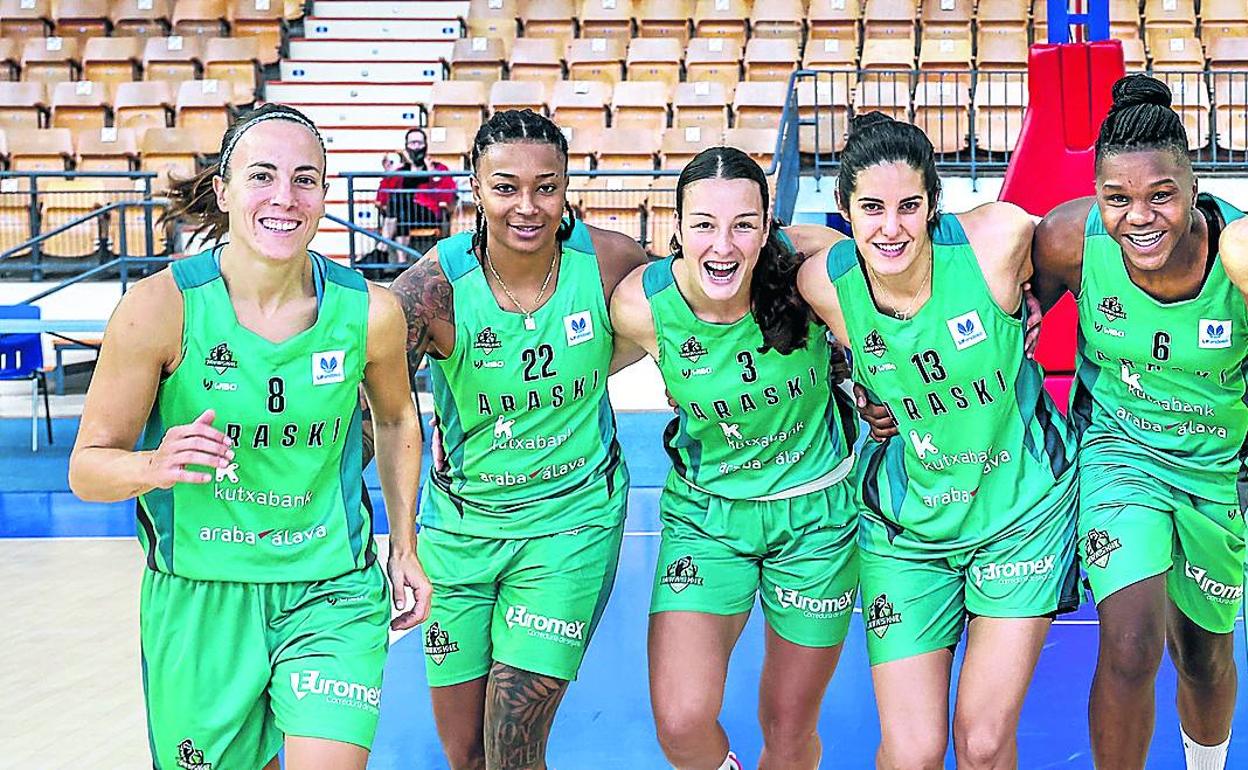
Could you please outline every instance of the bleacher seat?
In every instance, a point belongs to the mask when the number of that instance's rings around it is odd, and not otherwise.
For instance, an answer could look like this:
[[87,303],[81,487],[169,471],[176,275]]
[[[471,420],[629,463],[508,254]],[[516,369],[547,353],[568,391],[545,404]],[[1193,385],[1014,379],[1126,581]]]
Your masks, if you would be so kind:
[[260,54],[260,42],[257,38],[244,37],[242,38],[209,38],[206,42],[202,61],[204,78],[229,81],[232,85],[232,96],[234,103],[240,105],[252,103],[259,82]]
[[471,151],[473,137],[465,133],[463,129],[433,126],[426,129],[427,137],[427,157],[432,162],[439,162],[445,165],[451,170],[460,170],[466,168],[468,164],[468,157]]
[[750,27],[752,39],[764,39],[773,38],[794,40],[800,43],[803,38],[806,12],[802,0],[756,0],[750,16]]
[[117,86],[113,101],[115,126],[134,129],[141,137],[143,130],[150,128],[163,128],[167,126],[175,99],[174,84],[169,81],[139,81],[130,83],[122,83]]
[[130,171],[138,167],[138,141],[134,130],[126,128],[107,127],[98,129],[75,132],[74,144],[76,159],[76,167],[78,171]]
[[21,129],[13,128],[5,131],[10,171],[58,171],[67,169],[73,158],[73,136],[68,128]]
[[87,81],[62,82],[55,85],[52,92],[51,107],[51,126],[59,128],[66,128],[73,131],[86,130],[98,130],[110,122],[111,114],[111,97],[105,84]]
[[897,75],[887,72],[862,74],[854,93],[853,102],[857,113],[879,111],[897,120],[908,122],[911,97],[908,78],[904,73]]
[[169,34],[173,0],[113,0],[110,10],[110,19],[112,23],[114,36],[131,36],[141,38],[149,38],[163,36]]
[[457,80],[473,80],[482,82],[488,85],[502,79],[507,56],[504,44],[500,38],[478,37],[462,38],[455,41],[450,62],[450,70],[451,78]]
[[970,38],[975,8],[974,0],[926,0],[922,5],[920,20],[924,38],[943,37]]
[[171,177],[183,179],[194,175],[202,158],[220,152],[219,137],[216,142],[209,142],[202,133],[179,128],[152,128],[142,133],[140,141],[140,170],[156,173],[157,177],[153,184],[153,190],[166,190]]
[[8,39],[23,40],[49,36],[52,31],[52,21],[51,0],[0,0],[0,36]]
[[798,116],[807,119],[817,120],[817,125],[802,125],[799,130],[799,152],[806,154],[840,152],[844,147],[847,135],[850,100],[850,73],[838,73],[832,77],[820,76],[817,81],[803,79],[797,87]]
[[555,85],[550,102],[551,116],[555,123],[561,126],[586,129],[598,129],[605,128],[612,87],[600,81],[561,81]]
[[663,132],[660,147],[660,168],[679,170],[701,151],[722,143],[723,129],[719,128],[695,126],[669,128]]
[[655,160],[660,148],[662,134],[652,131],[638,131],[627,128],[613,127],[604,130],[599,137],[597,168],[601,170],[627,170],[632,171],[651,170],[655,169]]
[[626,65],[626,78],[631,81],[659,81],[665,83],[669,89],[674,87],[680,80],[683,52],[683,47],[676,38],[636,38],[629,43]]
[[113,84],[133,81],[141,76],[141,60],[143,52],[143,40],[136,37],[100,37],[87,39],[82,55],[82,76],[84,80]]
[[278,55],[285,23],[284,16],[284,6],[280,1],[266,0],[230,0],[227,17],[233,37],[251,37],[257,39],[259,46],[259,60],[262,65],[272,64],[278,61]]
[[916,21],[919,17],[918,0],[865,0],[863,15],[864,43],[873,39],[886,38],[901,38],[910,40],[913,46],[915,38]]
[[1141,13],[1138,0],[1109,0],[1109,16],[1111,37],[1121,40],[1132,39],[1137,39],[1141,37],[1140,31]]
[[195,81],[185,81],[179,85],[175,99],[176,126],[209,135],[219,139],[228,127],[230,123],[232,99],[232,87],[229,81],[206,79]]
[[150,38],[145,41],[143,56],[145,79],[152,81],[178,82],[195,79],[198,75],[203,54],[203,42],[201,38],[178,35],[172,35],[167,37]]
[[858,69],[858,48],[859,36],[856,28],[838,26],[827,29],[825,37],[809,39],[804,49],[803,67],[811,69],[854,70]]
[[227,0],[176,0],[171,16],[172,34],[188,37],[209,37],[226,35],[229,31],[227,17]]
[[778,126],[790,91],[787,82],[769,81],[744,81],[737,85],[733,101],[734,125],[739,128],[773,128]]
[[658,81],[623,81],[615,85],[611,101],[612,127],[649,132],[658,135],[668,126],[668,108],[670,100],[670,92],[667,85]]
[[1202,0],[1200,16],[1201,27],[1200,36],[1207,50],[1218,38],[1248,38],[1248,5],[1241,0]]
[[22,79],[28,81],[36,81],[53,84],[58,82],[77,79],[79,66],[80,42],[74,38],[47,37],[27,39],[24,45],[22,56]]
[[578,16],[581,28],[581,36],[585,38],[619,38],[627,43],[632,36],[634,7],[632,0],[582,0]]
[[502,41],[507,51],[516,38],[517,30],[517,18],[519,11],[519,0],[470,0],[465,21],[465,27],[468,38],[478,37],[495,38]]
[[1146,29],[1146,42],[1154,69],[1176,71],[1198,71],[1204,69],[1205,59],[1200,41],[1193,32],[1180,31],[1176,29],[1164,28],[1158,30]]
[[47,85],[41,82],[0,82],[0,129],[37,129],[46,124],[48,115],[47,102]]
[[682,47],[687,46],[692,34],[692,26],[691,21],[694,10],[694,0],[642,0],[636,12],[636,16],[639,38],[673,38],[679,41]]
[[577,11],[575,0],[527,0],[520,4],[520,15],[521,25],[525,36],[535,38],[553,38],[559,40],[563,47],[575,36],[575,19]]
[[990,152],[1008,152],[1015,148],[1021,130],[1028,97],[1026,77],[1011,76],[980,80],[977,84],[973,101],[975,109],[975,137],[978,149]]
[[986,27],[981,26],[978,32],[976,51],[976,63],[979,68],[989,70],[1027,71],[1029,49],[1026,29],[1009,25]]
[[[31,212],[30,179],[25,176],[0,180],[0,251],[6,251],[14,248],[29,240],[32,236],[31,229],[32,219]],[[6,133],[0,130],[0,155],[7,155]]]
[[565,57],[569,80],[592,81],[599,81],[612,86],[623,78],[624,63],[627,52],[627,41],[620,38],[579,38],[571,41],[567,47]]
[[1243,74],[1215,73],[1213,78],[1214,94],[1214,103],[1218,105],[1215,115],[1216,142],[1219,149],[1239,152],[1248,151],[1248,81]]
[[528,109],[543,115],[547,114],[547,91],[544,84],[536,81],[514,80],[501,80],[494,83],[490,88],[489,102],[491,112],[515,109],[519,110]]
[[980,31],[991,28],[998,28],[1005,27],[1027,31],[1029,16],[1027,4],[1018,0],[979,0],[976,15],[976,20]]
[[21,48],[17,39],[0,38],[0,81],[14,81],[19,80]]
[[861,70],[910,70],[915,68],[914,40],[902,37],[865,37],[860,62]]
[[598,150],[602,132],[606,129],[589,124],[588,126],[563,126],[562,129],[568,141],[568,152],[569,168],[583,170],[591,170]]
[[743,45],[747,39],[750,8],[745,0],[696,0],[693,17],[694,37],[734,39]]
[[741,150],[758,162],[765,172],[769,170],[773,159],[778,135],[778,129],[773,127],[769,128],[735,127],[724,132],[724,144]]
[[1181,116],[1188,138],[1188,147],[1190,151],[1198,151],[1210,146],[1210,135],[1211,104],[1203,72],[1171,72],[1157,71],[1154,76],[1168,84],[1172,94],[1172,108]]
[[650,253],[663,257],[671,253],[671,243],[675,226],[675,190],[678,180],[677,175],[655,176],[651,181],[646,206],[648,213],[647,247]]
[[727,38],[695,38],[691,39],[686,50],[685,63],[687,81],[706,81],[722,83],[726,89],[735,89],[736,84],[741,81],[740,65],[742,50],[739,41]]
[[[50,231],[89,214],[102,205],[102,179],[83,177],[64,179],[49,179],[41,181],[41,223],[43,231]],[[106,231],[100,218],[88,220],[48,238],[41,245],[41,251],[45,256],[63,259],[77,259],[98,253],[100,236]]]
[[973,63],[972,54],[972,42],[968,32],[966,37],[947,36],[933,37],[925,36],[922,40],[919,57],[920,77],[958,82],[969,88]]
[[1038,43],[1044,43],[1048,41],[1047,22],[1047,16],[1048,0],[1033,0],[1032,4],[1031,21],[1033,40]]
[[1139,38],[1125,38],[1121,40],[1123,48],[1124,66],[1126,73],[1145,71],[1147,64],[1147,56],[1143,40]]
[[727,128],[729,119],[728,108],[735,90],[735,82],[730,90],[721,82],[700,81],[678,83],[673,96],[673,127],[701,127],[703,130],[721,132]]
[[747,43],[743,62],[746,81],[776,81],[787,82],[796,69],[801,58],[798,41],[786,38],[754,38]]
[[821,39],[828,37],[841,37],[845,29],[853,30],[856,38],[861,14],[861,9],[858,0],[810,0],[809,7],[806,16],[810,40]]
[[1150,33],[1164,29],[1178,33],[1184,36],[1194,36],[1197,24],[1194,0],[1145,0],[1143,14],[1145,29]]
[[971,99],[968,86],[960,82],[947,80],[942,82],[920,82],[916,90],[914,102],[915,124],[924,131],[932,142],[936,153],[959,153],[969,148],[970,110]]
[[430,125],[459,128],[473,137],[484,120],[484,108],[487,103],[485,84],[475,81],[442,81],[433,83],[430,100]]
[[110,13],[109,0],[55,0],[52,9],[54,21],[54,35],[67,38],[76,38],[83,41],[89,38],[108,35],[110,24],[109,17]]
[[555,83],[563,79],[563,47],[559,40],[548,38],[526,38],[516,38],[513,45],[510,61],[510,79],[515,80],[530,80],[545,83],[548,95]]

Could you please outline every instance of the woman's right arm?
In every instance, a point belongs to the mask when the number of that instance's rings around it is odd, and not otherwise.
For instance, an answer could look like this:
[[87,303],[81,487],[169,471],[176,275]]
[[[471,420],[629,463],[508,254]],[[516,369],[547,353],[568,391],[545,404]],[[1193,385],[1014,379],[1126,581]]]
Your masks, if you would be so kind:
[[612,373],[648,354],[657,361],[658,351],[656,332],[648,301],[643,288],[642,276],[647,266],[643,264],[636,267],[620,280],[611,296],[609,313],[614,331],[615,350],[612,361]]
[[1084,197],[1059,205],[1046,215],[1035,230],[1031,253],[1033,272],[1030,280],[1033,292],[1040,304],[1042,311],[1047,313],[1067,291],[1078,292],[1081,282],[1085,222],[1091,206],[1096,204],[1094,197]]
[[69,484],[74,493],[87,502],[114,502],[132,498],[158,488],[170,488],[176,483],[208,483],[212,474],[188,470],[187,466],[225,467],[232,454],[227,436],[210,425],[214,415],[210,409],[190,424],[170,427],[156,451],[133,450],[152,409],[162,375],[176,366],[180,353],[182,326],[182,301],[170,272],[165,271],[137,283],[121,300],[107,326],[86,398],[82,419],[70,459]]

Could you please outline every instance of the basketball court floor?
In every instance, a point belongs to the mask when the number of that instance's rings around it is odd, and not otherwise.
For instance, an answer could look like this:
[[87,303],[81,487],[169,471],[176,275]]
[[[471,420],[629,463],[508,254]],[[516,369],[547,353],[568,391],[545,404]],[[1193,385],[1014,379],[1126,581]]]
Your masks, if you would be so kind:
[[[133,535],[132,504],[95,505],[80,502],[66,490],[65,470],[76,421],[56,420],[56,445],[29,453],[29,421],[0,419],[0,646],[5,652],[0,674],[0,769],[150,768],[142,707],[137,640],[137,612],[141,554]],[[668,415],[661,412],[621,412],[621,437],[634,479],[625,541],[615,590],[578,681],[573,684],[556,721],[548,755],[554,770],[667,768],[654,736],[647,691],[645,640],[650,585],[658,546],[657,500],[668,462],[658,443]],[[1097,630],[1093,607],[1062,617],[1053,627],[1025,708],[1019,736],[1021,768],[1091,768],[1085,724],[1087,692],[1095,661]],[[444,769],[430,710],[419,632],[394,637],[385,678],[381,720],[370,769]],[[825,698],[820,726],[826,768],[870,768],[879,734],[860,618],[855,619],[840,666]],[[723,721],[746,767],[754,767],[762,743],[755,717],[762,646],[761,616],[755,611],[736,651],[726,691]],[[1159,770],[1184,767],[1174,705],[1175,673],[1167,661],[1159,678],[1157,726],[1148,768]],[[1236,630],[1241,689],[1229,767],[1248,767],[1248,684],[1242,617]]]

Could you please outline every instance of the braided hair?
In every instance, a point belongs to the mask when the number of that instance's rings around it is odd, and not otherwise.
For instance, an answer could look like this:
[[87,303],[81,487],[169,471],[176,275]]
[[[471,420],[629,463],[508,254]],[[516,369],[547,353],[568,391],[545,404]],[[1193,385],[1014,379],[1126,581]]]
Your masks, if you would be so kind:
[[915,125],[896,120],[880,112],[869,112],[851,118],[846,144],[841,153],[836,192],[837,201],[842,211],[849,211],[851,195],[856,188],[858,174],[865,169],[876,165],[899,162],[904,163],[921,174],[930,209],[928,224],[929,235],[939,223],[939,205],[941,182],[936,168],[933,145],[925,133]]
[[1154,150],[1170,151],[1182,163],[1190,166],[1186,131],[1180,117],[1172,108],[1172,95],[1170,89],[1161,81],[1144,74],[1132,74],[1118,80],[1112,88],[1113,102],[1101,126],[1095,147],[1095,157],[1098,165],[1104,158],[1121,153]]
[[[524,143],[546,144],[554,146],[563,157],[565,177],[567,172],[568,146],[567,138],[552,120],[528,109],[495,112],[479,129],[475,136],[470,155],[471,168],[474,174],[478,173],[480,157],[493,145]],[[480,258],[484,251],[487,228],[483,207],[478,203],[474,230],[471,243],[472,252]],[[556,233],[557,244],[561,244],[570,237],[575,223],[575,213],[564,196],[567,219],[562,222]]]
[[[773,221],[752,273],[750,291],[750,307],[764,339],[760,354],[773,347],[784,355],[805,346],[808,337],[810,313],[807,305],[795,289],[796,275],[802,259],[779,238],[780,224]],[[691,183],[707,179],[746,179],[758,185],[764,217],[768,217],[770,212],[768,183],[762,169],[749,155],[734,147],[719,146],[704,149],[686,165],[679,176],[675,193],[676,218],[678,222],[683,218],[685,189]],[[678,237],[674,234],[670,244],[673,255],[680,259],[682,250]]]

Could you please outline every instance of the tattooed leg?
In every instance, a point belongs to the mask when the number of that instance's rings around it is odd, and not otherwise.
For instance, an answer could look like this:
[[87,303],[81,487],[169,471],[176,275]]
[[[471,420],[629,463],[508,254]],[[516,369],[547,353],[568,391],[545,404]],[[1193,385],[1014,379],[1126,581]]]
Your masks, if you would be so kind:
[[485,745],[488,770],[544,770],[547,741],[556,711],[567,689],[568,681],[529,672],[496,662],[492,666],[487,687],[485,722]]

